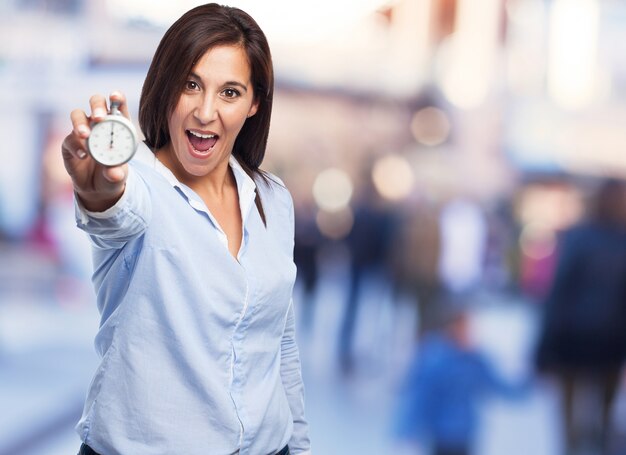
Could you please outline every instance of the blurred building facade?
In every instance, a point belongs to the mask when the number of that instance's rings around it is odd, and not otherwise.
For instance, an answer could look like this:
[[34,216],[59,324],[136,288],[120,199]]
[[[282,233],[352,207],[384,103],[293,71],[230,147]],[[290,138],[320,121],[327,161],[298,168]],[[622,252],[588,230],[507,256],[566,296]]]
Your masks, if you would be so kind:
[[[626,142],[623,126],[626,61],[614,43],[623,42],[626,5],[616,0],[414,0],[347,2],[342,8],[325,1],[313,8],[275,1],[273,5],[242,1],[230,2],[247,10],[264,26],[272,45],[277,75],[276,103],[266,167],[284,177],[297,198],[311,199],[318,208],[319,228],[331,238],[344,238],[351,228],[353,200],[365,165],[377,170],[376,184],[383,195],[404,209],[426,200],[440,204],[466,194],[491,207],[503,198],[523,204],[534,204],[518,194],[531,186],[534,193],[551,194],[544,179],[566,182],[609,174],[620,177],[626,170],[621,154]],[[69,126],[68,114],[74,107],[86,108],[89,95],[118,89],[127,93],[132,114],[136,113],[141,86],[149,61],[165,28],[183,11],[200,2],[42,0],[9,0],[0,5],[0,103],[11,108],[0,111],[3,161],[0,182],[0,232],[11,238],[21,238],[33,230],[41,214],[44,190],[41,177],[45,166],[59,167],[58,158],[45,159],[43,153],[55,153]],[[524,232],[555,229],[546,222],[516,217]],[[337,172],[324,182],[330,201],[313,187],[328,169]],[[545,211],[560,207],[556,198],[538,197]],[[280,9],[290,20],[276,20],[275,9]],[[46,172],[53,179],[64,180],[61,172]],[[526,206],[514,211],[528,214],[534,210]],[[566,213],[556,224],[571,222]]]

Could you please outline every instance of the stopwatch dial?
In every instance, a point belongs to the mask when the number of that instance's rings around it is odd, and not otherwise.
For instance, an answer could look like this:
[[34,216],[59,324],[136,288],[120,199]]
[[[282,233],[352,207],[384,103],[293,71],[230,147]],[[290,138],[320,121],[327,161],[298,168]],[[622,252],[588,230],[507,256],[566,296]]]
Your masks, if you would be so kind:
[[127,125],[116,119],[110,120],[106,120],[94,125],[88,140],[89,150],[93,158],[100,163],[107,166],[115,166],[120,165],[131,159],[136,149],[136,142],[135,135]]

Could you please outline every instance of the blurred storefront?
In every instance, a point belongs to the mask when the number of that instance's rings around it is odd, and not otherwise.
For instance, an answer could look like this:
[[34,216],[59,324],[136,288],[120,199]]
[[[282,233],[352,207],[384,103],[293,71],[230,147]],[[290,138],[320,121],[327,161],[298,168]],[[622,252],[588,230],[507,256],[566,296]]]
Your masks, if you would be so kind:
[[[361,1],[304,6],[278,1],[261,4],[244,0],[230,3],[247,8],[265,28],[273,48],[277,77],[277,101],[266,168],[279,172],[290,183],[297,197],[313,198],[314,181],[322,171],[333,168],[345,173],[352,186],[359,186],[364,167],[384,158],[395,157],[396,167],[388,167],[391,177],[378,177],[400,186],[392,198],[405,203],[424,197],[442,201],[463,193],[487,201],[513,195],[528,173],[593,176],[626,173],[626,165],[621,153],[626,143],[623,100],[626,62],[616,43],[623,42],[626,6],[615,0],[480,0],[440,0]],[[86,106],[89,95],[119,89],[127,93],[132,113],[136,113],[143,75],[162,32],[177,15],[197,2],[151,2],[32,0],[15,0],[3,3],[0,48],[0,102],[12,108],[2,110],[3,159],[0,199],[0,227],[7,236],[20,238],[34,226],[41,206],[42,150],[55,150],[68,128],[67,115],[72,108]],[[11,194],[24,195],[18,203]]]

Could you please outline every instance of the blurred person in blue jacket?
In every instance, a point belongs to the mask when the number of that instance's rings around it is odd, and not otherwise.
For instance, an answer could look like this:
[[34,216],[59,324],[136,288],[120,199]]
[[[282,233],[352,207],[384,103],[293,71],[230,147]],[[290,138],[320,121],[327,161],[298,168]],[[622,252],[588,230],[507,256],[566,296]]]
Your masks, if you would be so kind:
[[[608,178],[600,184],[591,201],[588,217],[562,234],[557,251],[557,264],[554,278],[547,296],[536,356],[538,370],[556,379],[562,393],[562,410],[567,454],[576,454],[588,450],[597,455],[610,453],[610,438],[612,430],[612,414],[626,352],[626,182]],[[585,395],[594,399],[584,401]]]
[[484,400],[493,394],[516,399],[524,397],[529,388],[529,382],[525,379],[510,381],[503,378],[495,369],[486,355],[473,345],[470,333],[470,316],[467,309],[458,303],[453,303],[446,297],[447,303],[439,302],[438,327],[424,334],[411,361],[398,397],[398,406],[394,417],[393,430],[400,447],[406,451],[416,453],[425,451],[433,455],[471,455],[480,427],[480,411]]

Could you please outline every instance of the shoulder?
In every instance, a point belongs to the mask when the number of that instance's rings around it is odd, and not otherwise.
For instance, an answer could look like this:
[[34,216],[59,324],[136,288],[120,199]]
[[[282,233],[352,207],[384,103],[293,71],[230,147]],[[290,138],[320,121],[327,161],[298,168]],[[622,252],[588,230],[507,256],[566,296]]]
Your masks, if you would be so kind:
[[293,200],[290,192],[282,180],[277,176],[269,172],[265,172],[264,177],[257,177],[256,182],[257,190],[260,194],[261,200],[265,210],[271,212],[277,212],[291,216],[293,211]]
[[148,178],[155,173],[155,166],[156,158],[154,155],[146,145],[141,142],[135,155],[131,161],[129,161],[129,167],[139,174],[144,179]]

